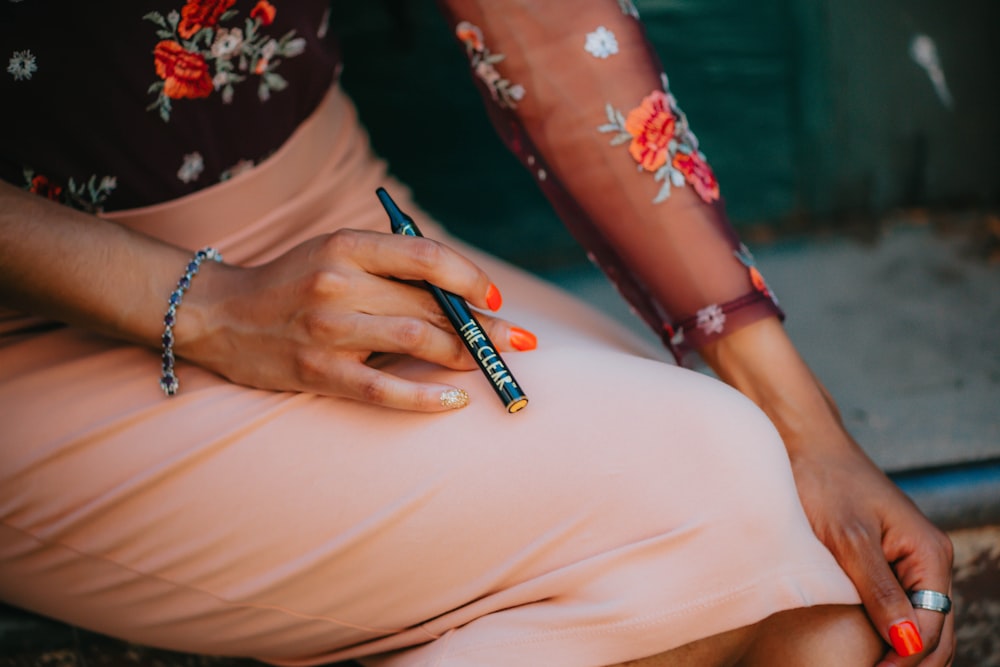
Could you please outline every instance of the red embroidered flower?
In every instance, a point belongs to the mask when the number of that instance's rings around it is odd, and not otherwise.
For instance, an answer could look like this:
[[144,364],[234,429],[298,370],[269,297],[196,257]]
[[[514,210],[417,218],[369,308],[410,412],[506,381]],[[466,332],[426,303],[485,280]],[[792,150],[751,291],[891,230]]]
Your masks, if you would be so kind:
[[188,0],[181,11],[181,20],[178,26],[178,34],[187,40],[204,27],[210,27],[216,25],[221,15],[233,5],[236,0]]
[[263,26],[269,26],[273,21],[276,14],[276,9],[271,3],[264,0],[259,0],[256,5],[251,11],[250,16],[252,18],[259,18]]
[[186,98],[199,98],[208,96],[214,89],[208,66],[202,55],[186,51],[180,44],[171,40],[165,40],[158,43],[154,49],[154,56],[156,73],[164,80],[163,94],[167,97],[175,99]]
[[467,21],[463,21],[456,25],[455,32],[459,40],[475,51],[482,51],[484,48],[484,41],[482,32],[478,27]]
[[668,156],[667,145],[673,136],[676,122],[665,93],[661,91],[655,91],[643,99],[640,106],[630,111],[625,121],[625,129],[633,138],[629,148],[630,155],[647,171],[656,171],[666,163]]
[[698,155],[694,153],[683,153],[678,151],[674,156],[672,164],[674,168],[681,172],[703,200],[710,203],[719,199],[719,187],[715,176],[708,164]]
[[29,190],[32,193],[46,198],[53,201],[59,201],[62,189],[60,186],[53,185],[46,176],[36,175],[31,180]]

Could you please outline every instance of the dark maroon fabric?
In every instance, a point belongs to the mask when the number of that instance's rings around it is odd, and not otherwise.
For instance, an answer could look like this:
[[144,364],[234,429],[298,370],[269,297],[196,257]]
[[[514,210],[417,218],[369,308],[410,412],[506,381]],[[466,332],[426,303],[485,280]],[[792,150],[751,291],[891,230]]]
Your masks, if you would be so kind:
[[[157,204],[210,186],[253,166],[275,151],[316,107],[336,77],[339,55],[328,26],[328,0],[147,0],[125,3],[0,1],[0,54],[9,63],[0,77],[0,111],[3,122],[0,179],[91,213]],[[486,106],[501,136],[530,172],[570,230],[677,358],[760,318],[782,314],[776,301],[724,213],[721,189],[647,39],[632,0],[524,4],[510,0],[438,0],[457,40],[456,58],[464,50]]]
[[[231,103],[224,103],[222,91],[214,89],[205,97],[172,99],[168,122],[151,106],[159,97],[148,88],[165,80],[157,73],[154,50],[160,42],[175,41],[158,34],[161,28],[146,15],[156,11],[165,19],[174,11],[180,16],[186,4],[205,9],[225,3],[146,0],[125,3],[5,1],[0,5],[0,64],[20,53],[12,67],[21,64],[20,79],[9,71],[0,73],[0,113],[3,119],[3,138],[0,150],[0,178],[18,186],[30,186],[34,177],[36,191],[85,210],[115,210],[159,203],[217,183],[233,166],[257,163],[274,151],[315,108],[333,81],[338,56],[333,39],[319,36],[328,4],[325,0],[273,1],[274,22],[259,27],[260,34],[277,40],[293,31],[303,48],[302,54],[281,59],[273,69],[288,85],[261,102],[257,92],[262,76],[245,70],[246,80],[234,85]],[[242,0],[231,5],[232,15],[210,26],[197,39],[198,49],[209,49],[206,37],[218,38],[220,28],[245,30],[256,3]],[[186,181],[177,176],[187,155],[200,154],[204,167],[197,177]],[[95,203],[84,184],[96,186],[108,176],[116,185],[104,200]],[[27,51],[37,68],[27,77],[24,66]],[[70,181],[84,193],[80,198],[69,194]],[[217,74],[211,63],[207,64],[209,77]]]

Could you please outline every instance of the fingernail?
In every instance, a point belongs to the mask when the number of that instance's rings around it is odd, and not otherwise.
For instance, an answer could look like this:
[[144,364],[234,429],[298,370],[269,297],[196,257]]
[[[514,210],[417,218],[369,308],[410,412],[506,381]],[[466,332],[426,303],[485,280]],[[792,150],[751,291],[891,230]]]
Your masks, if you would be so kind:
[[495,311],[499,310],[502,304],[502,297],[497,287],[491,283],[488,288],[486,296],[487,304],[490,310]]
[[450,389],[441,393],[440,398],[440,402],[443,407],[451,409],[459,409],[468,405],[470,398],[466,391],[459,389]]
[[535,335],[524,329],[517,327],[511,327],[509,340],[513,348],[520,351],[534,350],[537,346],[537,339]]
[[923,650],[923,644],[919,632],[914,624],[910,621],[904,621],[891,626],[889,631],[889,635],[893,648],[899,656],[904,657],[915,655]]

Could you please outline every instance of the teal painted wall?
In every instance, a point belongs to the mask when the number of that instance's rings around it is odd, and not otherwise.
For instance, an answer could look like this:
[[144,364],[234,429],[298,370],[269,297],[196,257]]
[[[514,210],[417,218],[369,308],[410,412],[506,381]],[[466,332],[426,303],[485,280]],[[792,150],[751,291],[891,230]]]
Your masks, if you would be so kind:
[[[899,206],[996,207],[1000,199],[1000,0],[755,0],[640,0],[637,5],[678,97],[717,172],[734,224],[806,225],[840,219],[867,219]],[[344,83],[373,133],[376,150],[389,160],[392,170],[413,187],[420,202],[458,234],[529,267],[547,268],[582,260],[582,254],[552,214],[533,183],[492,133],[463,58],[430,0],[386,0],[380,3],[334,3],[334,22],[343,40],[345,63]],[[939,98],[929,76],[910,56],[911,39],[924,33],[934,41],[952,100],[950,107]]]

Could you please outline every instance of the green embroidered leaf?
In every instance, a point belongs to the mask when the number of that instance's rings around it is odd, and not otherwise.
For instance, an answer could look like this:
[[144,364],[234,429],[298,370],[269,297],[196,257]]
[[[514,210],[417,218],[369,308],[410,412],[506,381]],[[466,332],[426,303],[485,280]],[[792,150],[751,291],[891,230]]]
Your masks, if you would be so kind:
[[161,97],[161,103],[159,111],[159,115],[164,122],[169,122],[171,110],[171,104],[169,98],[165,97]]
[[266,72],[263,76],[264,80],[271,89],[278,91],[285,89],[288,85],[288,82],[280,75],[274,72]]
[[621,133],[613,137],[610,141],[611,146],[617,146],[629,142],[632,138],[631,134],[626,133]]
[[[150,85],[147,91],[147,95],[158,91],[164,87],[164,81],[159,81]],[[147,109],[148,111],[151,107]]]
[[153,11],[148,13],[142,17],[144,20],[148,20],[153,22],[161,27],[166,28],[167,24],[163,16],[158,12]]
[[239,11],[230,9],[224,12],[220,17],[218,22],[224,22],[235,17]]
[[666,179],[663,185],[656,196],[653,200],[653,203],[660,203],[666,200],[670,196],[671,192],[671,184],[669,179]]
[[488,54],[483,60],[488,64],[495,64],[500,62],[504,60],[505,56],[502,54]]
[[167,39],[172,40],[175,36],[173,32],[166,30],[157,30],[156,35],[162,39]]

